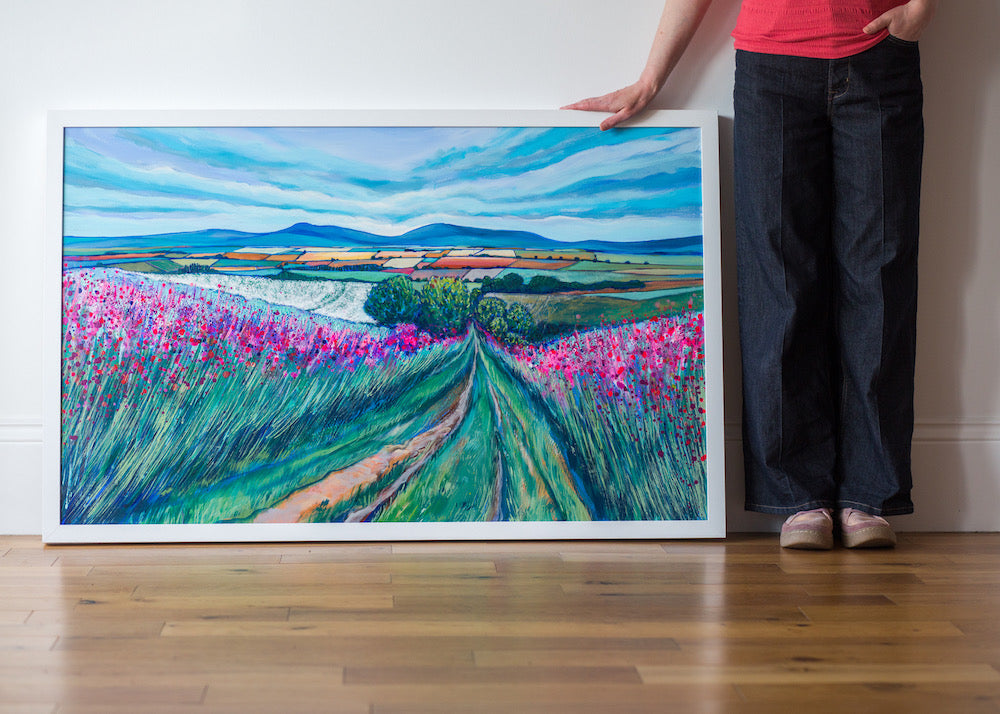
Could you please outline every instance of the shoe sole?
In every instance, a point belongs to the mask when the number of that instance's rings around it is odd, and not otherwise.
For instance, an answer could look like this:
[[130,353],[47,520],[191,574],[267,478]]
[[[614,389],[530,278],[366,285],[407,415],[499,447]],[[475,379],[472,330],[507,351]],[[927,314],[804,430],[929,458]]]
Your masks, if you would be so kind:
[[816,531],[801,530],[797,531],[782,532],[780,538],[781,548],[809,550],[830,550],[833,546],[833,538],[832,533],[827,533]]
[[867,528],[852,532],[845,532],[840,535],[845,548],[893,548],[896,544],[897,540],[893,531],[885,526],[876,526],[878,527]]

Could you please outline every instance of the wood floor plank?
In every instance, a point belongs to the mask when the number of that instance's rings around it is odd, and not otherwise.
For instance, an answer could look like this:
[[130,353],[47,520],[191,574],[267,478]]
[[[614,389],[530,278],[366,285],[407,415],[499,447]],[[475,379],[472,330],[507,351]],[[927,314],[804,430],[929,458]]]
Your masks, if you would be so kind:
[[78,601],[60,609],[74,609],[96,617],[106,614],[113,617],[117,611],[128,612],[150,612],[157,610],[169,613],[197,612],[203,616],[208,610],[235,613],[242,611],[256,611],[272,608],[287,610],[294,608],[307,608],[333,610],[378,610],[393,608],[393,595],[387,591],[374,591],[369,587],[365,589],[344,588],[331,592],[329,588],[304,591],[297,589],[275,588],[276,592],[262,593],[250,598],[245,594],[215,594],[182,596],[178,594],[158,595],[144,595],[145,591],[138,592],[135,596],[122,599],[97,600],[90,598]]
[[81,565],[108,567],[125,567],[129,566],[148,567],[153,563],[167,565],[191,565],[233,567],[244,565],[256,565],[279,564],[283,550],[278,546],[264,546],[258,547],[232,546],[221,552],[217,547],[193,544],[184,546],[151,545],[125,547],[117,546],[56,546],[45,549],[48,554],[57,556],[56,564],[62,567]]
[[61,681],[59,691],[55,693],[38,680],[7,682],[0,680],[0,699],[11,704],[32,705],[51,704],[54,699],[58,702],[67,701],[85,704],[131,705],[137,712],[147,705],[190,705],[202,702],[205,694],[205,686],[186,686],[172,682],[159,685],[127,682],[120,679],[116,684],[102,684],[85,681]]
[[164,705],[148,704],[137,710],[134,705],[102,705],[80,704],[59,706],[55,714],[245,714],[257,712],[273,713],[290,711],[296,714],[371,714],[371,706],[359,700],[348,702],[339,697],[329,699],[325,701],[310,701],[297,696],[292,709],[287,706],[269,709],[258,701],[226,704],[203,702],[192,704],[176,704]]
[[59,636],[33,633],[17,633],[15,629],[9,628],[4,632],[0,632],[0,665],[11,662],[20,652],[51,651],[59,640]]
[[392,561],[393,557],[393,546],[389,544],[374,544],[352,543],[350,544],[337,544],[303,545],[290,547],[286,545],[281,553],[280,562],[285,565],[300,564],[315,564],[361,562],[371,563]]
[[[506,684],[407,684],[397,685],[346,685],[320,705],[300,691],[285,691],[285,711],[365,711],[402,714],[448,714],[456,712],[484,712],[488,714],[586,712],[663,712],[668,704],[679,711],[702,712],[736,712],[742,700],[732,686],[715,687],[707,685],[694,692],[686,688],[631,684],[575,684],[571,686],[548,684],[524,684],[517,686]],[[264,710],[251,698],[255,691],[249,693],[236,689],[209,687],[205,704],[210,707],[243,703],[259,711]]]
[[479,667],[505,668],[523,666],[547,668],[558,667],[569,667],[582,668],[604,666],[627,667],[635,667],[639,665],[671,665],[677,662],[686,661],[688,657],[675,642],[671,641],[673,647],[636,649],[628,648],[619,649],[603,647],[571,650],[561,649],[485,649],[474,653],[475,664]]
[[22,637],[35,638],[57,637],[67,635],[112,638],[148,638],[159,637],[164,625],[163,621],[146,621],[114,620],[94,621],[73,619],[67,622],[43,622],[41,615],[38,622],[32,622],[33,613],[24,624],[0,625],[0,647],[9,638],[17,639]]
[[997,607],[1000,603],[992,596],[996,594],[996,588],[990,585],[970,586],[963,586],[959,592],[951,585],[939,584],[931,585],[927,584],[919,588],[908,589],[898,592],[886,588],[886,599],[898,605],[939,605],[946,602],[949,606],[954,605],[977,604],[989,610]]
[[[577,619],[559,620],[486,620],[441,618],[432,620],[373,619],[353,617],[344,620],[315,622],[201,621],[178,621],[166,623],[161,634],[165,637],[265,636],[310,637],[376,636],[390,629],[403,636],[446,637],[463,636],[467,637],[518,636],[560,637],[573,636],[591,637],[753,639],[836,639],[849,638],[857,634],[857,624],[845,622],[814,623],[808,622],[789,623],[746,621],[724,622],[660,621],[596,622]],[[916,639],[952,637],[961,638],[963,633],[950,622],[915,622],[876,622],[866,628],[866,636]]]
[[[280,563],[246,563],[242,564],[193,562],[180,564],[179,569],[185,579],[179,583],[170,570],[158,564],[96,565],[88,575],[95,579],[125,579],[136,582],[147,582],[186,585],[189,581],[237,583],[253,582],[263,580],[268,582],[277,578],[287,582],[320,582],[327,583],[350,582],[383,582],[390,573],[389,565],[380,563],[345,563],[284,565]],[[454,570],[462,570],[456,566]]]
[[285,607],[262,607],[249,603],[228,606],[202,601],[200,608],[196,602],[184,609],[145,606],[140,603],[121,604],[117,603],[79,605],[66,611],[40,610],[32,612],[27,621],[32,625],[56,625],[64,627],[68,631],[82,623],[89,623],[99,628],[102,624],[126,623],[141,624],[156,623],[161,626],[166,621],[178,617],[181,613],[190,612],[193,619],[210,621],[227,620],[246,620],[287,621],[289,609]]
[[991,612],[995,615],[1000,615],[1000,608],[987,607],[985,613],[982,605],[968,603],[964,604],[949,603],[943,604],[939,603],[933,604],[924,604],[920,605],[891,603],[880,605],[837,605],[833,606],[804,604],[801,608],[806,617],[815,622],[826,621],[843,621],[865,623],[890,620],[918,622],[963,619],[973,619]]
[[21,705],[17,704],[13,705],[0,703],[0,714],[55,714],[58,704],[29,704]]
[[580,684],[640,684],[639,675],[635,667],[610,665],[590,666],[514,666],[492,667],[439,667],[413,665],[388,667],[356,667],[344,669],[344,685],[435,685],[450,686],[470,684],[505,684],[514,685],[546,683],[556,685],[570,686]]
[[4,550],[3,555],[0,559],[0,571],[6,569],[26,566],[35,568],[52,566],[59,557],[54,553],[45,549],[29,546],[23,543],[8,543],[8,547]]
[[883,684],[925,684],[929,682],[993,684],[1000,683],[1000,672],[985,664],[946,664],[924,665],[883,663],[879,664],[836,664],[811,663],[792,666],[785,665],[695,666],[674,665],[666,666],[643,665],[636,668],[644,683],[659,684],[677,684],[694,683],[760,685],[809,685],[874,683]]
[[26,578],[36,581],[43,581],[47,579],[61,579],[71,577],[85,577],[92,571],[92,566],[85,565],[71,566],[60,566],[57,560],[46,567],[45,563],[40,564],[22,563],[4,565],[0,566],[0,578],[4,585],[22,584]]
[[965,646],[958,652],[948,647],[949,642],[943,642],[940,648],[926,647],[918,650],[897,644],[868,643],[861,645],[821,642],[797,642],[773,641],[772,646],[764,647],[756,640],[751,643],[727,642],[723,653],[718,644],[705,644],[699,641],[679,640],[671,646],[648,648],[596,646],[590,649],[510,649],[491,645],[473,652],[477,666],[511,666],[529,663],[544,666],[594,666],[601,663],[612,663],[618,665],[653,665],[668,666],[689,665],[702,667],[733,666],[782,666],[791,668],[819,664],[854,662],[876,665],[904,664],[925,666],[942,665],[987,665],[995,668],[1000,657],[1000,646],[995,643]]
[[653,618],[677,621],[699,621],[708,614],[733,620],[767,619],[771,621],[802,621],[806,619],[798,606],[792,603],[750,603],[746,604],[724,603],[706,605],[697,596],[641,595],[623,595],[596,597],[569,596],[556,599],[532,594],[521,596],[487,595],[411,595],[394,597],[396,611],[420,620],[443,610],[458,616],[487,612],[501,613],[512,608],[520,619],[524,613],[530,613],[530,618],[539,620],[573,618],[577,619],[626,621]]
[[55,595],[35,595],[25,594],[25,590],[20,590],[18,594],[5,597],[0,596],[0,611],[7,610],[20,610],[30,612],[36,610],[63,610],[72,608],[81,600],[77,594],[69,594],[65,596]]
[[373,688],[357,685],[344,687],[348,697],[357,694],[373,699],[373,711],[382,714],[442,714],[446,712],[482,712],[486,714],[503,714],[527,712],[538,714],[563,713],[602,713],[613,712],[661,714],[666,711],[693,712],[738,712],[743,700],[732,685],[671,686],[597,683],[566,686],[549,684],[497,685],[398,685]]
[[239,672],[254,670],[271,675],[289,668],[307,669],[318,666],[394,666],[410,664],[416,661],[435,666],[473,666],[473,648],[483,642],[458,638],[428,643],[425,638],[410,638],[383,636],[370,638],[312,638],[308,639],[227,637],[211,638],[160,638],[151,643],[134,640],[113,641],[71,637],[61,638],[55,647],[62,663],[86,670],[107,662],[108,657],[119,656],[128,661],[131,668],[137,670],[163,663],[173,667],[192,667],[206,671]]
[[32,610],[14,609],[8,609],[0,606],[0,625],[5,624],[23,624],[32,613]]
[[823,685],[815,684],[805,687],[797,685],[738,685],[743,701],[737,710],[741,714],[771,714],[782,711],[790,711],[790,703],[795,702],[795,711],[811,712],[844,711],[860,714],[876,714],[902,712],[909,714],[996,714],[1000,709],[1000,692],[994,684],[960,683],[913,684],[881,683]]

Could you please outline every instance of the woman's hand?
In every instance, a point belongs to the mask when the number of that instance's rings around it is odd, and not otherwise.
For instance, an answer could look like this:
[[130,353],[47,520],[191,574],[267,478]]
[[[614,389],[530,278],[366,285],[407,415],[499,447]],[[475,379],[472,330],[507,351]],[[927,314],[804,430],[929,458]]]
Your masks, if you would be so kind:
[[867,34],[876,34],[886,29],[893,36],[906,41],[918,41],[935,13],[938,0],[911,0],[908,2],[891,9],[864,27],[863,31]]
[[563,107],[561,109],[606,112],[613,114],[601,122],[600,129],[607,130],[623,122],[639,113],[650,103],[657,93],[657,88],[641,81],[602,96],[585,99]]
[[666,0],[646,66],[637,82],[611,93],[579,101],[561,108],[591,111],[608,112],[613,114],[600,123],[601,130],[607,130],[636,115],[646,108],[656,95],[679,60],[706,12],[712,0]]

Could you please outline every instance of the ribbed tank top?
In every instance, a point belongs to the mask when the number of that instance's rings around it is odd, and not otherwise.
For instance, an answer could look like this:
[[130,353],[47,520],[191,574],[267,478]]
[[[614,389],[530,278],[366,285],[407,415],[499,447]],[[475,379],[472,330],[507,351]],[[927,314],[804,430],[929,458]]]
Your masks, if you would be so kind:
[[864,34],[863,27],[893,7],[903,4],[900,0],[743,0],[733,36],[737,49],[770,54],[777,54],[828,59],[836,59],[860,53],[880,42],[888,33],[884,31],[874,35]]

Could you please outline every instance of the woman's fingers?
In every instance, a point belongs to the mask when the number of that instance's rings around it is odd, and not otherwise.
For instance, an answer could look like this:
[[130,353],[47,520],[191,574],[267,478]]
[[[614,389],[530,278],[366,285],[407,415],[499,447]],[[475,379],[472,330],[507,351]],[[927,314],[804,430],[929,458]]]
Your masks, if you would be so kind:
[[936,3],[929,0],[912,0],[908,3],[895,7],[884,13],[863,28],[864,32],[868,34],[876,34],[884,30],[901,39],[911,41],[918,41],[935,13]]
[[649,100],[644,97],[641,89],[635,84],[630,86],[602,96],[585,99],[563,107],[561,109],[588,111],[607,112],[613,115],[601,121],[600,128],[604,130],[610,129],[637,114],[647,105]]

